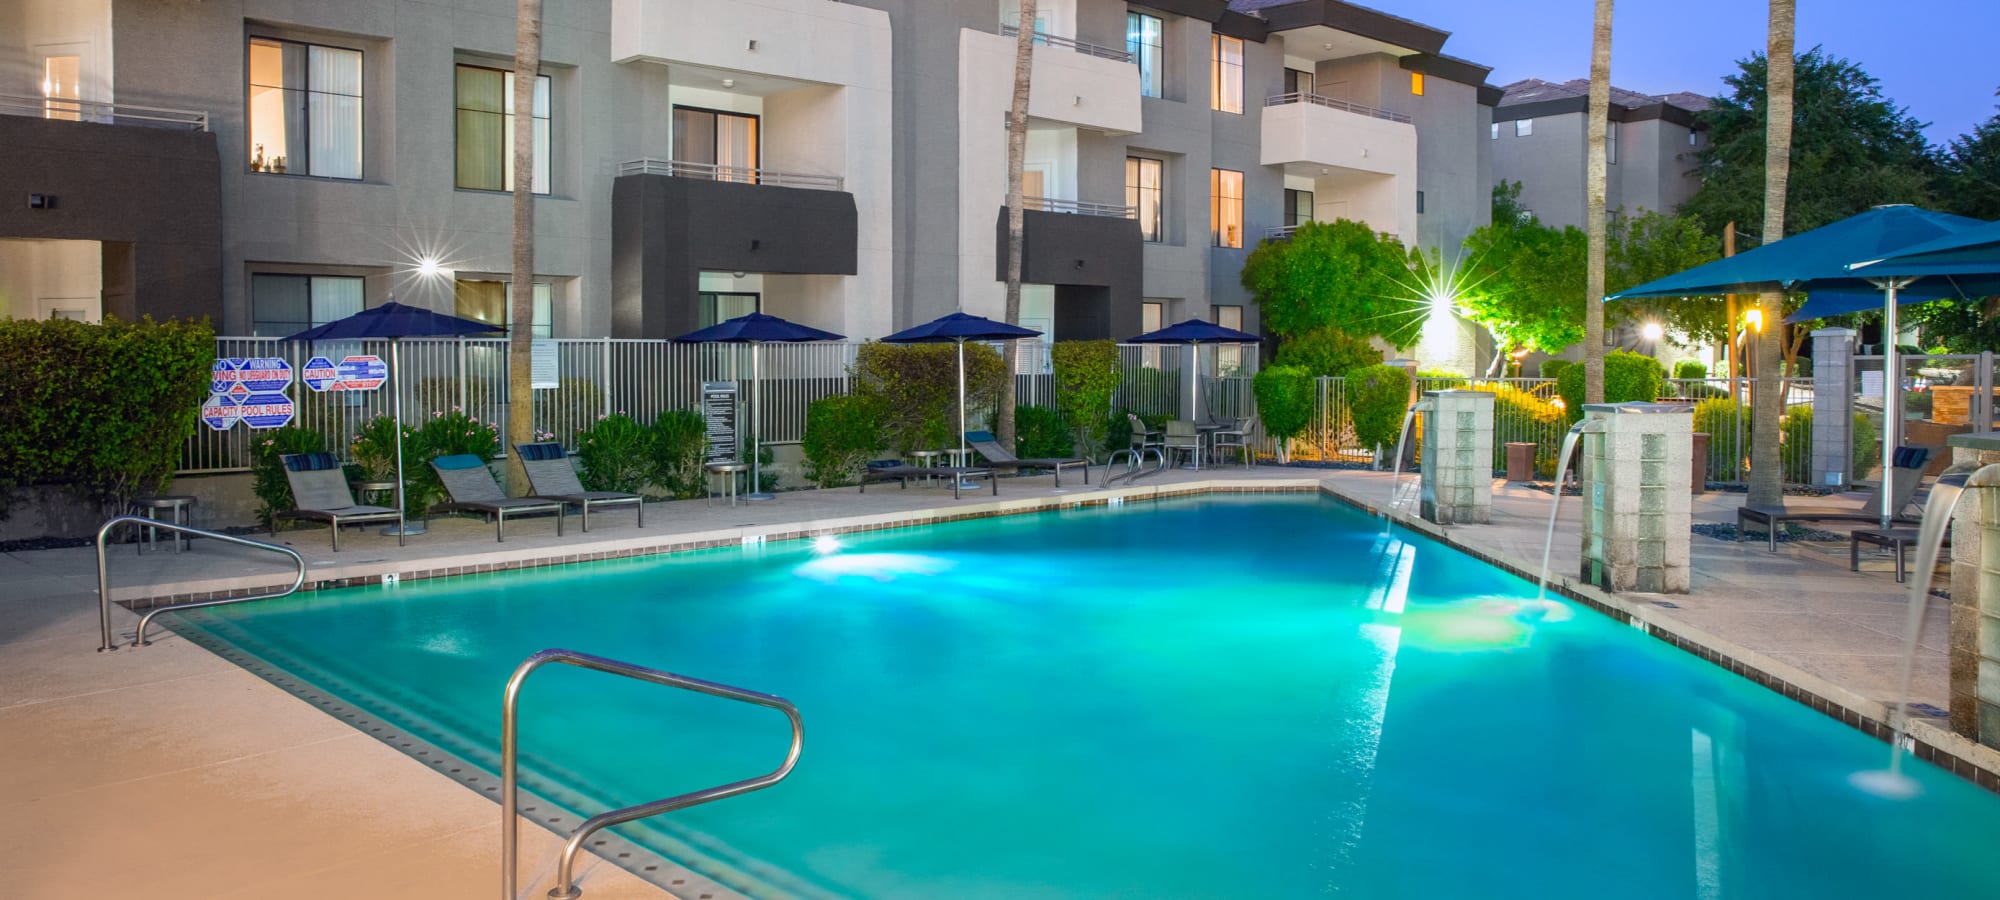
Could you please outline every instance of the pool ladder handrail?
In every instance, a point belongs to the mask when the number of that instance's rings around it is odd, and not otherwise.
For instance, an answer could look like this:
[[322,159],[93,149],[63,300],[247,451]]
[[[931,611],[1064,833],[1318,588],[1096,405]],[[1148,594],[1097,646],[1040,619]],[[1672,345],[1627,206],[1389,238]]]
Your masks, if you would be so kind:
[[128,524],[167,530],[175,533],[202,537],[279,553],[291,557],[296,569],[292,583],[281,591],[189,602],[155,607],[140,618],[132,647],[148,645],[146,630],[152,618],[160,613],[280,598],[295,593],[303,587],[306,573],[306,563],[297,551],[289,547],[140,516],[122,515],[107,520],[98,530],[95,541],[100,611],[101,644],[98,653],[118,649],[112,638],[106,545],[107,535],[118,526]]
[[[1128,485],[1140,477],[1164,471],[1167,466],[1163,452],[1159,448],[1149,447],[1142,450],[1127,448],[1115,451],[1108,460],[1106,466],[1107,475],[1103,483],[1107,487],[1121,478],[1125,479]],[[1128,467],[1125,472],[1115,475],[1108,474],[1111,468],[1117,464],[1122,457],[1128,460]],[[1144,461],[1149,456],[1158,460],[1158,464],[1150,470],[1144,469]]]
[[574,859],[587,840],[600,830],[642,819],[767,788],[787,778],[802,752],[803,726],[797,706],[779,697],[565,649],[546,649],[530,656],[516,668],[506,687],[503,699],[502,746],[502,897],[516,900],[518,876],[518,694],[527,677],[546,663],[559,663],[779,710],[788,718],[792,732],[791,744],[784,762],[769,774],[602,813],[586,819],[565,842],[557,869],[556,884],[547,895],[554,900],[576,900],[583,892],[574,882]]

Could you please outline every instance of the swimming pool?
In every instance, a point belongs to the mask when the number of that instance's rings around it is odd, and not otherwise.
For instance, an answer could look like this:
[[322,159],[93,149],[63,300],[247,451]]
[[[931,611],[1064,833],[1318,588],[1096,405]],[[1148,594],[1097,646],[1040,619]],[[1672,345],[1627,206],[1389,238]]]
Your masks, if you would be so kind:
[[[1848,774],[1883,764],[1882,744],[1592,611],[1522,609],[1533,585],[1318,495],[1226,495],[988,519],[811,541],[326,592],[191,612],[180,622],[490,771],[497,755],[500,689],[513,665],[537,649],[566,647],[786,696],[804,711],[807,750],[793,778],[770,790],[682,812],[627,834],[700,871],[755,872],[769,893],[928,898],[1077,897],[1873,898],[1918,886],[1933,897],[2000,897],[2000,866],[1976,837],[2000,834],[2000,798],[1913,760],[1924,793],[1912,801],[1879,800],[1849,787]],[[584,814],[764,772],[782,756],[786,730],[778,714],[554,666],[532,679],[522,696],[524,784]]]

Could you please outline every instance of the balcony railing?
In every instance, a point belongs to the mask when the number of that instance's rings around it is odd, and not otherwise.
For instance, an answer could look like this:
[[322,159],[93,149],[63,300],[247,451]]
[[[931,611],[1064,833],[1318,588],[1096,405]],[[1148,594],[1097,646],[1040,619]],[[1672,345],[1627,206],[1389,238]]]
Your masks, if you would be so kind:
[[104,124],[133,125],[187,129],[206,132],[209,127],[208,113],[200,111],[33,96],[0,94],[0,114]]
[[1293,92],[1266,97],[1265,106],[1270,107],[1298,103],[1307,103],[1341,110],[1357,114],[1399,123],[1408,123],[1412,121],[1410,116],[1305,92]]
[[1034,196],[1023,196],[1023,209],[1065,214],[1073,214],[1117,218],[1137,218],[1137,207]]
[[[1035,44],[1062,47],[1091,56],[1121,62],[1132,62],[1132,56],[1128,51],[1052,35],[1037,30],[1034,39]],[[1003,23],[1000,28],[1001,35],[1005,37],[1017,37],[1019,32],[1018,25]]]
[[1265,237],[1272,240],[1289,240],[1300,226],[1295,225],[1267,227]]
[[646,158],[621,163],[619,175],[656,174],[686,178],[762,185],[839,191],[844,190],[844,178],[840,176],[791,172],[762,168],[729,166],[707,163]]

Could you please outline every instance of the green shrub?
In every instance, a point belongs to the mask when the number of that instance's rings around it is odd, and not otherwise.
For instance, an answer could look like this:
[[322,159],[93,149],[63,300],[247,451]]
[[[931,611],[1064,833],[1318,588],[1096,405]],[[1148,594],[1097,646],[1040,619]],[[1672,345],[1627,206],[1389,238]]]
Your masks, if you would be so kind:
[[1410,379],[1408,373],[1400,367],[1379,365],[1354,371],[1345,380],[1345,390],[1349,413],[1358,443],[1364,448],[1393,447],[1409,405]]
[[[1562,409],[1552,402],[1510,385],[1482,383],[1473,385],[1469,389],[1491,392],[1495,395],[1495,422],[1514,423],[1517,428],[1532,423],[1528,428],[1530,434],[1540,436],[1554,435],[1562,429],[1565,423]],[[1537,440],[1536,471],[1547,477],[1553,476],[1557,445],[1546,440]],[[1506,469],[1505,442],[1497,439],[1494,445],[1494,469]]]
[[134,496],[165,490],[189,438],[200,425],[197,412],[207,392],[214,355],[214,334],[206,323],[126,323],[107,317],[102,325],[65,320],[0,319],[0,437],[0,511],[12,487],[37,484],[63,485],[80,498],[97,503],[107,511],[122,510]]
[[1266,433],[1278,442],[1281,461],[1289,461],[1289,442],[1310,426],[1317,402],[1316,379],[1305,369],[1287,366],[1271,366],[1260,371],[1253,380],[1253,389],[1257,399],[1259,418]]
[[639,493],[648,485],[654,467],[653,436],[651,431],[623,413],[599,417],[590,429],[578,434],[576,454],[580,481],[587,490]]
[[[1121,380],[1119,348],[1112,340],[1091,341],[1057,341],[1052,348],[1053,379],[1062,421],[1066,421],[1074,434],[1074,447],[1093,448],[1103,443],[1106,423],[1112,410],[1113,395]],[[1025,440],[1026,427],[1017,410],[1017,440]]]
[[[901,453],[957,445],[958,347],[952,344],[897,345],[872,342],[858,348],[853,373],[853,393],[867,398],[881,411],[882,424],[890,445]],[[969,409],[992,409],[1008,377],[1006,365],[998,352],[983,344],[964,344],[966,402]]]
[[1325,328],[1288,336],[1280,342],[1274,362],[1278,365],[1302,368],[1314,377],[1340,377],[1353,370],[1382,363],[1382,353],[1364,338],[1351,335],[1336,328]]
[[1558,358],[1550,358],[1542,361],[1540,365],[1540,375],[1544,378],[1557,378],[1563,370],[1576,364],[1572,361]]
[[692,409],[664,410],[650,426],[646,444],[647,476],[655,487],[665,491],[674,498],[683,499],[704,496],[705,458],[708,448],[705,420],[699,411]]
[[455,406],[449,411],[434,411],[429,420],[408,431],[404,446],[406,511],[419,511],[445,499],[447,492],[429,462],[440,457],[471,454],[484,462],[490,462],[500,450],[499,430],[495,424],[482,422]]
[[[1127,410],[1120,409],[1113,412],[1106,425],[1106,437],[1103,447],[1106,454],[1130,448],[1131,428]],[[1174,417],[1168,413],[1139,415],[1140,419],[1151,429],[1158,430],[1164,428],[1164,423]]]
[[1674,364],[1672,378],[1677,379],[1695,380],[1708,378],[1708,369],[1706,365],[1697,360],[1687,359],[1681,359]]
[[[1781,423],[1780,456],[1786,481],[1811,484],[1814,410],[1809,403],[1788,407]],[[1852,481],[1878,464],[1880,440],[1866,414],[1856,413],[1852,425],[1852,446],[1847,481]]]
[[882,413],[869,398],[851,395],[834,395],[816,400],[809,404],[802,448],[805,457],[804,472],[806,477],[822,489],[852,484],[859,468],[883,449],[884,441],[880,422]]
[[1126,408],[1145,415],[1167,415],[1170,419],[1174,411],[1179,409],[1178,393],[1186,388],[1187,381],[1184,372],[1177,377],[1172,373],[1156,368],[1138,366],[1123,369],[1118,401]]
[[[1653,357],[1617,350],[1605,354],[1604,365],[1605,371],[1604,402],[1611,403],[1638,401],[1650,402],[1657,399],[1662,385],[1662,369]],[[1564,402],[1571,423],[1582,419],[1584,400],[1584,365],[1576,364],[1560,370],[1557,376],[1557,390]]]
[[[397,460],[396,425],[394,417],[384,414],[370,418],[352,438],[349,444],[349,461],[356,466],[361,478],[371,481],[387,481],[393,479]],[[405,453],[409,449],[406,440]]]
[[1734,441],[1737,425],[1740,418],[1743,437],[1743,446],[1747,449],[1754,420],[1747,405],[1725,397],[1702,400],[1695,404],[1693,411],[1693,431],[1712,435],[1711,447],[1715,446],[1717,441]]
[[287,477],[280,457],[286,454],[323,452],[330,449],[326,438],[317,430],[296,426],[287,426],[253,434],[251,441],[251,465],[254,493],[260,500],[259,520],[269,528],[273,513],[291,510],[295,506]]
[[1061,414],[1047,407],[1022,405],[1016,407],[1016,444],[1014,452],[1019,458],[1067,458],[1075,455],[1072,432]]

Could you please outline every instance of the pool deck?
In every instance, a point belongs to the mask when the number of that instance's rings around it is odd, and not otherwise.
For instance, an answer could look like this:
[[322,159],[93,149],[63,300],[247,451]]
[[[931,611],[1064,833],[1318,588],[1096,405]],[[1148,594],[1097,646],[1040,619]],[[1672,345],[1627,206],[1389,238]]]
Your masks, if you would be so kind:
[[[494,803],[422,762],[162,628],[150,647],[99,654],[93,553],[82,548],[0,556],[0,788],[0,862],[19,897],[491,897],[496,885],[498,814]],[[547,520],[510,522],[505,543],[495,543],[490,527],[469,519],[442,520],[401,548],[390,538],[350,531],[338,555],[329,551],[324,527],[281,532],[279,540],[304,554],[312,586],[450,574],[849,530],[893,527],[1123,497],[1132,500],[1198,490],[1330,490],[1368,507],[1386,505],[1388,474],[1268,467],[1174,472],[1108,491],[1042,477],[1001,480],[998,499],[983,490],[956,501],[939,487],[800,492],[734,508],[693,501],[651,505],[643,531],[624,510],[593,517],[594,531],[555,538]],[[1857,574],[1846,571],[1846,545],[1727,543],[1696,535],[1694,592],[1687,595],[1583,594],[1594,602],[1681,635],[1864,713],[1892,697],[1905,597],[1879,554]],[[133,599],[162,591],[183,596],[255,588],[290,579],[277,556],[204,541],[190,553],[134,555],[130,545],[112,549],[114,598]],[[1550,494],[1501,484],[1491,525],[1444,528],[1443,536],[1489,558],[1528,571],[1539,561]],[[1939,600],[1920,642],[1915,698],[1942,708],[1945,702],[1944,622]],[[582,878],[588,897],[660,897],[662,890],[593,857]],[[541,897],[557,841],[549,831],[523,828],[523,897]],[[1919,724],[1917,736],[1994,771],[2000,756]],[[1556,569],[1574,565],[1580,501],[1568,497],[1558,529]],[[1742,494],[1709,493],[1694,501],[1696,522],[1731,521]],[[694,879],[673,892],[690,900],[729,896],[727,889]],[[137,616],[114,606],[113,634],[129,642]]]

